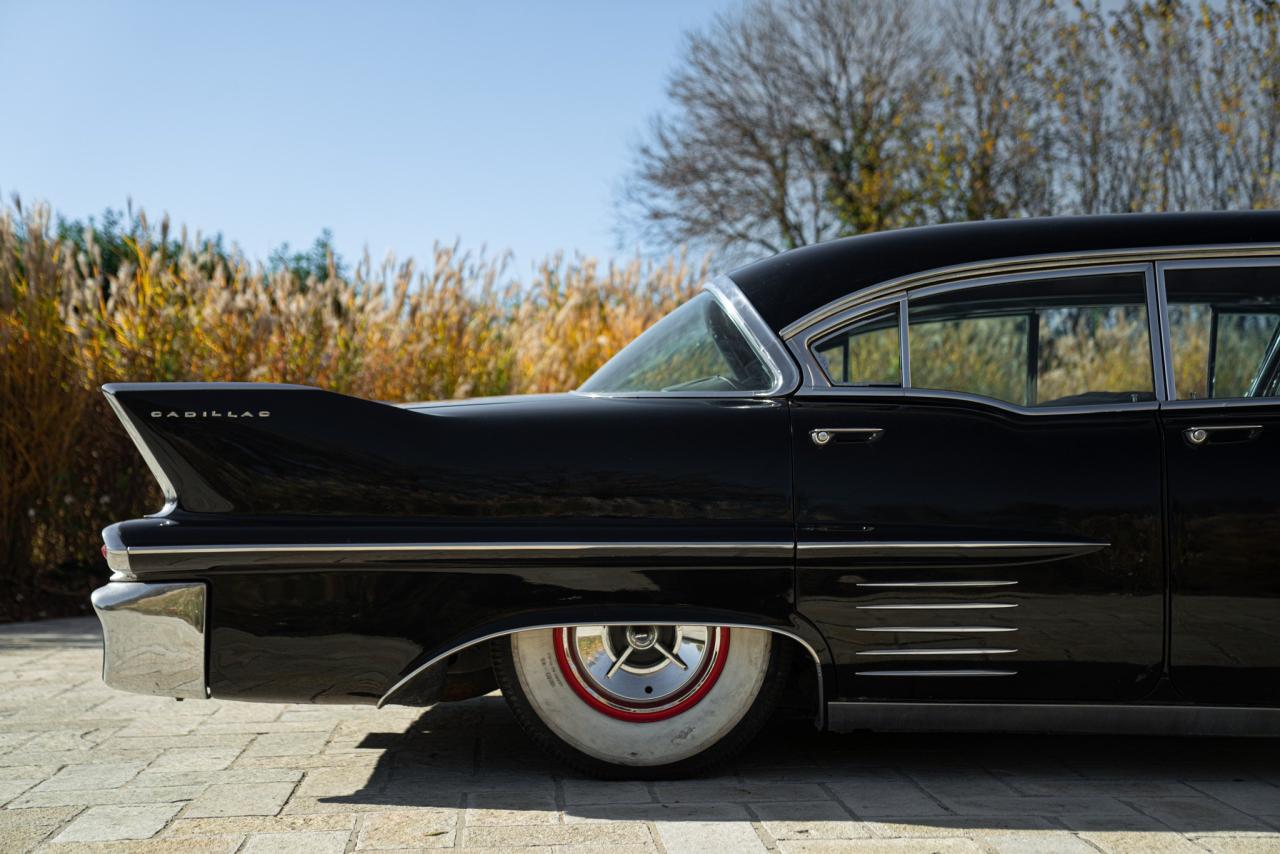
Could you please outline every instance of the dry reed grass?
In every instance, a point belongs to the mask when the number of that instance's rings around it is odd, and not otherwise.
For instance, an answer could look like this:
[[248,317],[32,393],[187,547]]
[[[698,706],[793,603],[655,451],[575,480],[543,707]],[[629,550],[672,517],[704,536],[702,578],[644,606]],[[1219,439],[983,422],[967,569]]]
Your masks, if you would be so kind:
[[327,275],[302,278],[286,270],[273,271],[183,233],[172,252],[168,224],[138,229],[119,270],[107,272],[94,234],[86,234],[84,250],[54,238],[47,206],[25,209],[17,200],[0,214],[0,572],[18,599],[0,606],[0,619],[31,616],[56,608],[58,595],[82,603],[99,576],[98,532],[105,523],[154,510],[160,499],[144,467],[96,389],[108,381],[233,380],[304,383],[378,400],[403,401],[564,390],[575,387],[626,342],[694,292],[706,269],[680,255],[660,264],[609,263],[552,256],[526,282],[509,278],[501,259],[476,258],[453,247],[437,246],[429,268],[390,259],[375,265],[367,257],[346,277],[330,264]]

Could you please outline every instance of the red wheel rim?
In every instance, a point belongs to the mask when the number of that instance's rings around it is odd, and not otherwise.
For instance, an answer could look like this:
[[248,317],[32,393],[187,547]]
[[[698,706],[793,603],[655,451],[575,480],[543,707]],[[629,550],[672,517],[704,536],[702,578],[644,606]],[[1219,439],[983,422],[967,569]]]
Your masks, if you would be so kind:
[[582,701],[598,712],[609,717],[634,723],[656,722],[670,719],[691,709],[707,696],[718,681],[726,664],[729,646],[729,630],[721,627],[707,627],[710,648],[698,667],[678,694],[655,703],[633,700],[621,700],[601,688],[589,674],[578,653],[576,642],[577,628],[557,628],[552,631],[557,664],[567,684]]

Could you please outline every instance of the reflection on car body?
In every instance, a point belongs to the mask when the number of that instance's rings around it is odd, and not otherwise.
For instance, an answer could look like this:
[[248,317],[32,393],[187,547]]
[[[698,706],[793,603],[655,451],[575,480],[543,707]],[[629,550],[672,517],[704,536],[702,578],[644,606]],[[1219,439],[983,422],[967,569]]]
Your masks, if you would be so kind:
[[[106,680],[117,687],[248,700],[426,705],[502,688],[522,726],[550,752],[594,774],[634,777],[695,773],[742,747],[780,703],[808,708],[820,726],[1270,734],[1280,731],[1280,359],[1280,213],[1062,218],[940,226],[857,237],[785,253],[729,273],[639,337],[572,394],[391,406],[304,387],[254,384],[114,384],[104,390],[166,493],[166,509],[103,532],[113,581],[94,596],[107,631]],[[151,585],[190,614],[167,661],[147,639]],[[156,412],[271,412],[259,419],[148,418]],[[145,678],[121,650],[147,649]]]

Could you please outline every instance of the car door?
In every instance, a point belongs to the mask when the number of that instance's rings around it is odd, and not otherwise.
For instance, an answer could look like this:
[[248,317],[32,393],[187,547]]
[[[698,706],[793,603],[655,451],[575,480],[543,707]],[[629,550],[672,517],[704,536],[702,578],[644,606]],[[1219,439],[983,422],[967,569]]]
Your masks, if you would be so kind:
[[1280,259],[1169,262],[1158,266],[1161,295],[1167,310],[1170,401],[1162,411],[1168,475],[1171,585],[1171,673],[1174,687],[1188,698],[1207,703],[1280,704],[1280,396],[1276,393],[1280,341]]
[[828,637],[837,666],[839,695],[847,699],[1124,701],[1150,693],[1162,673],[1164,633],[1161,454],[1151,328],[1147,306],[1155,291],[1150,264],[1133,264],[967,281],[924,289],[854,309],[790,345],[808,365],[806,383],[793,400],[799,608]]

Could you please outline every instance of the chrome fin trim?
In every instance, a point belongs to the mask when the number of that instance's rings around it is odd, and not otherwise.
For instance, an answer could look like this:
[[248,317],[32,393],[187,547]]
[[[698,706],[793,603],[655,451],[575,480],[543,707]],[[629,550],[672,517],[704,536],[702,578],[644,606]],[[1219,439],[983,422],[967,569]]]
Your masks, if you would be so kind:
[[162,508],[150,516],[167,516],[177,507],[178,497],[174,485],[159,463],[153,452],[143,439],[131,417],[117,399],[113,390],[104,387],[104,394],[110,406],[122,424],[126,432],[137,448],[153,477],[161,488],[164,500]]

